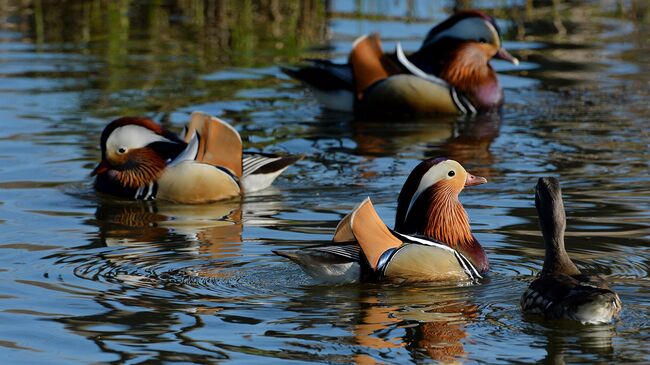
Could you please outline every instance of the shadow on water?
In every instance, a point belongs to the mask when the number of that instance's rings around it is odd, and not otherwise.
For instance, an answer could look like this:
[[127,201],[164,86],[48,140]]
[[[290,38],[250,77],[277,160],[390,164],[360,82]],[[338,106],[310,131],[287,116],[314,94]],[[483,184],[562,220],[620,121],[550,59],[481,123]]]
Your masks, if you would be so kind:
[[536,335],[541,335],[546,339],[544,348],[546,352],[546,357],[540,362],[544,364],[564,364],[591,359],[591,361],[604,361],[615,362],[613,338],[615,335],[615,329],[613,325],[592,325],[585,329],[584,326],[578,325],[574,323],[552,322],[546,323],[539,321],[524,329],[524,332]]
[[[648,318],[650,216],[648,132],[648,7],[644,2],[478,1],[231,1],[5,1],[0,3],[0,116],[5,122],[0,133],[0,318],[13,325],[0,328],[0,351],[9,362],[50,362],[54,356],[73,362],[218,362],[225,360],[242,362],[417,363],[425,362],[552,363],[647,362]],[[483,7],[499,20],[507,48],[523,61],[518,69],[494,60],[507,96],[502,113],[469,117],[440,117],[417,120],[356,120],[353,116],[321,110],[305,89],[281,74],[278,66],[298,64],[305,56],[344,60],[355,37],[377,30],[388,43],[400,40],[413,51],[432,24],[443,20],[452,9]],[[487,177],[491,183],[463,191],[460,198],[469,213],[475,234],[488,253],[493,268],[487,281],[471,286],[408,285],[399,286],[372,284],[329,286],[307,276],[298,267],[271,253],[275,249],[295,248],[330,239],[338,221],[366,196],[370,196],[384,221],[392,226],[397,195],[407,175],[421,158],[443,155],[457,160],[475,174]],[[178,131],[192,109],[212,113],[230,121],[241,134],[248,150],[305,154],[307,158],[283,174],[272,189],[239,200],[201,206],[122,201],[90,192],[87,176],[98,160],[97,139],[106,122],[122,114],[145,114]],[[542,266],[543,250],[532,199],[534,182],[542,175],[558,175],[562,182],[568,219],[567,248],[583,271],[604,273],[624,300],[622,319],[609,326],[582,326],[522,317],[518,307],[519,296]]]

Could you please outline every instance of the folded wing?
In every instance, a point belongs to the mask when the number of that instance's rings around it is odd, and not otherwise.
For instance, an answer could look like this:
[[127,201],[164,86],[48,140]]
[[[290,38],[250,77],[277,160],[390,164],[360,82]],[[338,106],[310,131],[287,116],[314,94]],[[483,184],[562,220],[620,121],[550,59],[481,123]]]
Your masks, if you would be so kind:
[[193,135],[197,133],[199,137],[199,141],[198,152],[196,158],[197,162],[208,164],[225,168],[231,171],[234,176],[241,178],[243,171],[243,154],[242,141],[238,132],[231,126],[227,123],[217,118],[201,112],[194,112],[185,130],[184,135],[185,142],[189,142]]
[[378,81],[388,78],[390,75],[398,73],[399,69],[390,58],[384,54],[378,34],[374,33],[370,35],[365,35],[357,39],[354,43],[349,58],[349,62],[352,67],[355,81],[357,96],[360,100],[366,88]]
[[340,222],[335,233],[334,240],[343,241],[353,239],[357,241],[363,252],[371,268],[377,270],[379,259],[387,250],[399,247],[403,242],[392,234],[381,219],[376,212],[372,203],[368,197],[363,202],[356,207],[353,211]]

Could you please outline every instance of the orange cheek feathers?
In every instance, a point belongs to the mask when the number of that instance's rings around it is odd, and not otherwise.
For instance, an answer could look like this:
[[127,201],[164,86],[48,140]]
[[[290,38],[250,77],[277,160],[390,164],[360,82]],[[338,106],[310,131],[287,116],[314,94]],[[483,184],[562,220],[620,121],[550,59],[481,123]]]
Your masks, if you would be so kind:
[[444,180],[438,183],[440,184],[456,194],[460,193],[465,185],[465,183],[466,177],[465,179],[466,174],[462,173],[458,173],[454,178],[448,180]]

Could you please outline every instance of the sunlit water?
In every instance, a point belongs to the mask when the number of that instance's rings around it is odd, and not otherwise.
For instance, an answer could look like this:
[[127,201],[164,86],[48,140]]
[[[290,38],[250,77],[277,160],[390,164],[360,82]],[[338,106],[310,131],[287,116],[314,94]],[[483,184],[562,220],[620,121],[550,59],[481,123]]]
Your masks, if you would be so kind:
[[[136,5],[124,8],[100,2],[79,5],[68,15],[37,5],[0,1],[0,322],[0,355],[7,363],[171,362],[349,362],[592,363],[649,362],[650,173],[648,10],[642,3],[608,9],[588,3],[575,7],[525,9],[498,1],[476,2],[498,16],[509,49],[523,60],[519,68],[495,60],[508,99],[502,114],[474,118],[444,117],[413,121],[354,121],[352,116],[322,111],[305,89],[281,74],[279,65],[297,64],[302,56],[343,60],[356,35],[379,31],[388,50],[400,39],[412,51],[432,24],[444,19],[451,9],[423,2],[361,2],[361,8],[335,1],[328,16],[316,5],[292,23],[303,30],[276,23],[240,16],[217,29],[189,13],[212,13],[222,2],[193,10]],[[461,196],[475,232],[491,259],[491,275],[477,286],[460,286],[367,284],[334,286],[319,283],[271,250],[297,248],[330,238],[338,221],[367,195],[371,197],[383,219],[392,226],[397,195],[409,171],[423,158],[441,155],[460,160],[470,172],[487,177],[490,183],[463,191]],[[98,137],[108,120],[127,113],[149,115],[178,131],[195,109],[228,119],[241,133],[248,149],[305,155],[305,159],[280,177],[273,188],[237,201],[200,206],[129,202],[98,196],[90,188],[89,172],[99,158]],[[587,272],[605,273],[625,305],[620,319],[612,325],[588,326],[542,321],[520,315],[518,297],[541,267],[543,252],[531,190],[539,176],[560,176],[568,218],[567,246],[575,262]],[[64,27],[55,17],[71,17]]]

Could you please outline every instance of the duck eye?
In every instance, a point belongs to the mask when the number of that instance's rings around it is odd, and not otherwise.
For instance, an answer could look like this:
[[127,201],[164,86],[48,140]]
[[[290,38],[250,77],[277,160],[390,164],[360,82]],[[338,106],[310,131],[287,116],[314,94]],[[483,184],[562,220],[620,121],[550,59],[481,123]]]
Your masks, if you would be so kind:
[[455,176],[455,171],[452,170],[448,172],[448,176],[451,177]]
[[118,149],[118,153],[122,154],[126,153],[127,149],[125,147],[121,147]]
[[481,43],[487,43],[487,40],[484,38],[480,38],[479,41]]

